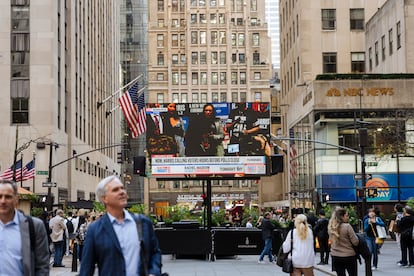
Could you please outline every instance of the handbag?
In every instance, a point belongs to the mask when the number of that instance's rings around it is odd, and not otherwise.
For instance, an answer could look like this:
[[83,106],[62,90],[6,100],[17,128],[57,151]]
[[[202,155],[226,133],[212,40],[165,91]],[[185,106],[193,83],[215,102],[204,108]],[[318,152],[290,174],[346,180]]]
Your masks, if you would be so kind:
[[376,232],[373,227],[371,223],[369,223],[371,227],[373,233],[375,237],[375,243],[379,245],[380,245],[384,243],[384,240],[378,236],[377,236]]
[[384,226],[376,225],[377,235],[378,233],[378,238],[385,239],[387,236],[386,230]]
[[[283,261],[282,271],[286,273],[292,273],[293,271],[292,253],[293,249],[293,228],[291,231],[291,248],[289,252],[287,253],[285,258]],[[289,256],[289,253],[291,258],[287,257]]]

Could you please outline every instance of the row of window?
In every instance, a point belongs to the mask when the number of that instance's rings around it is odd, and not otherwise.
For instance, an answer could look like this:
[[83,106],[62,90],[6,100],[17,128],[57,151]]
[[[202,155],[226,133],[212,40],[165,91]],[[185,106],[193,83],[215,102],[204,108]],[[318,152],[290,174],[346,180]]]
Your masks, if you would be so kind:
[[[198,73],[194,72],[190,74],[192,75],[191,82],[192,85],[207,85],[208,81],[207,72],[202,72]],[[215,85],[219,85],[217,84],[223,85],[227,84],[226,72],[211,72],[211,83],[209,84]],[[235,85],[236,84],[246,84],[246,72],[231,72],[231,84]],[[172,72],[172,85],[179,85],[181,80],[181,85],[187,85],[187,73],[181,73],[181,78],[179,72]],[[220,82],[219,79],[219,74],[220,76]]]
[[[223,45],[227,44],[226,31],[210,31],[210,38],[209,45]],[[207,45],[207,31],[191,31],[191,44],[196,44]],[[185,34],[180,34],[173,33],[171,36],[171,46],[185,48],[186,44]],[[231,46],[245,46],[245,33],[231,33]],[[252,33],[251,40],[251,46],[256,47],[260,46],[260,33]],[[165,47],[165,34],[157,34],[157,47]]]
[[86,173],[90,175],[99,177],[100,178],[104,178],[111,175],[115,173],[115,171],[109,171],[107,166],[106,168],[99,167],[99,163],[98,165],[96,165],[92,163],[87,160],[79,159],[81,158],[76,158],[75,161],[75,167],[76,171],[78,171]]
[[[351,9],[349,10],[350,20],[350,29],[351,31],[356,30],[364,30],[365,24],[365,12],[363,8],[359,8],[357,9]],[[322,30],[334,30],[337,28],[336,17],[336,9],[321,9]]]
[[[224,25],[226,22],[224,13],[210,13],[210,24],[219,24]],[[196,24],[198,23],[203,24],[207,24],[206,14],[190,14],[190,20],[191,24]],[[185,25],[186,19],[182,19],[172,18],[171,21],[171,27],[176,28],[183,27],[187,26]],[[232,24],[236,26],[244,26],[244,18],[231,18]],[[254,18],[250,18],[250,26],[260,26],[260,19]],[[162,28],[167,26],[163,18],[158,18],[158,27]],[[132,15],[127,15],[127,26],[132,27],[133,20]]]
[[[190,7],[206,7],[208,2],[209,7],[225,6],[225,0],[190,0]],[[171,8],[173,12],[185,11],[185,0],[171,0]],[[246,0],[230,0],[231,7],[232,11],[242,11]],[[157,4],[157,8],[159,12],[165,11],[165,4],[169,1],[163,0],[158,0]],[[257,11],[257,0],[250,0],[250,11]]]
[[[220,52],[212,51],[211,54],[211,64],[226,64],[226,52]],[[201,51],[199,56],[197,52],[192,52],[191,60],[192,64],[207,64],[207,52]],[[171,59],[172,65],[177,65],[181,64],[182,65],[186,64],[186,58],[185,54],[172,54]],[[240,64],[245,64],[246,58],[244,53],[233,53],[232,56],[232,63],[234,64],[238,62]],[[265,64],[266,63],[260,60],[260,54],[256,50],[252,55],[252,64],[255,65]],[[165,54],[160,51],[157,55],[157,66],[165,66]]]
[[[324,52],[326,53],[322,53],[323,73],[337,73],[337,53],[335,52]],[[365,53],[363,52],[352,52],[351,55],[351,72],[356,73],[360,73],[365,72]]]
[[[387,44],[386,40],[386,36],[385,34],[381,36],[381,57],[382,61],[385,61],[386,57],[386,49],[388,43],[388,46],[388,53],[390,57],[393,53],[394,49],[394,45],[393,28],[388,29],[388,42]],[[397,47],[396,45],[397,50],[401,48],[402,44],[401,31],[402,33],[401,27],[401,23],[399,20],[396,24],[396,41]],[[379,66],[379,43],[377,40],[374,44],[374,50],[375,66]],[[372,47],[369,47],[368,52],[369,66],[369,70],[372,71],[373,67],[373,58]]]
[[[189,102],[194,103],[222,102],[227,102],[228,100],[227,96],[227,92],[213,92],[209,93],[205,92],[197,93],[199,92],[191,92],[191,101],[189,101],[189,93],[183,92],[179,93],[173,92],[172,95],[172,101],[178,103],[185,103]],[[247,96],[246,92],[231,92],[231,102],[247,102]],[[157,103],[164,103],[166,102],[164,93],[157,93]],[[256,91],[254,94],[254,101],[262,101],[262,92]],[[211,99],[209,99],[208,95],[211,95]]]
[[10,54],[11,60],[11,86],[10,90],[11,102],[11,124],[25,124],[29,123],[29,109],[30,87],[29,76],[30,78],[30,20],[30,13],[29,0],[13,0],[11,3],[11,22],[12,26],[10,35],[11,39],[11,50]]
[[[198,180],[189,181],[187,180],[176,180],[174,181],[157,181],[158,187],[158,189],[186,189],[192,187],[202,187],[202,181]],[[212,180],[211,182],[212,186],[221,186],[237,188],[249,188],[253,186],[255,182],[255,180]]]

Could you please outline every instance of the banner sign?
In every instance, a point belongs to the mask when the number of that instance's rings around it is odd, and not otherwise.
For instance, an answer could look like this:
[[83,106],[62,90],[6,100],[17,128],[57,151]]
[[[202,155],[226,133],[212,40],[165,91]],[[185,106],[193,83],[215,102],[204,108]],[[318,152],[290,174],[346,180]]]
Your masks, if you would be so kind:
[[270,104],[266,102],[256,102],[252,103],[180,103],[158,104],[147,104],[146,122],[147,126],[146,140],[147,176],[167,178],[198,177],[215,177],[219,176],[234,177],[257,176],[266,175],[267,164],[272,152],[270,144]]

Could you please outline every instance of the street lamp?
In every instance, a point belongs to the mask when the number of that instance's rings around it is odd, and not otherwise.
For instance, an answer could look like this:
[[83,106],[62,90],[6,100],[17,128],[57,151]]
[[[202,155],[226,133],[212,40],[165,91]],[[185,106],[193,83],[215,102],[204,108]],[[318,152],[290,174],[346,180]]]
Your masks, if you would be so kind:
[[59,144],[58,144],[54,142],[51,141],[47,142],[41,142],[37,143],[37,148],[40,149],[44,149],[45,145],[49,145],[49,164],[48,171],[47,186],[48,190],[47,197],[47,211],[51,211],[53,207],[53,203],[51,190],[52,186],[53,185],[51,181],[52,179],[52,168],[53,168],[52,164],[53,150],[53,146],[55,149],[59,148]]

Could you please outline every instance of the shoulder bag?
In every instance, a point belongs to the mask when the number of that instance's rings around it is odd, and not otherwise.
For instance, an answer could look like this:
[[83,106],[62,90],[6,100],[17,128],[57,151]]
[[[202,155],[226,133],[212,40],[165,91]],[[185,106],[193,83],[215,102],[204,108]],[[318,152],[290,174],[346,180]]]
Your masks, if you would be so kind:
[[293,271],[292,253],[293,249],[293,230],[292,228],[291,235],[291,245],[290,254],[290,258],[288,257],[289,253],[286,254],[288,254],[284,260],[283,262],[282,271],[286,273],[292,273]]
[[379,244],[383,244],[384,242],[384,240],[377,235],[376,232],[371,223],[369,223],[373,232],[373,233],[375,237],[376,238],[375,243],[379,245]]

